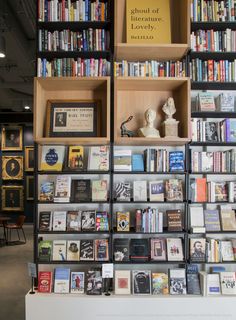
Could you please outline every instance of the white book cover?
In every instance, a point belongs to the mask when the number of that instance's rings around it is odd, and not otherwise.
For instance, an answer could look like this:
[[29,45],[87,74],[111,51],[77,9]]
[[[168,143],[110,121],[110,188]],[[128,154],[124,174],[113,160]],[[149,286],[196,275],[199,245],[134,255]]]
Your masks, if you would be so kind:
[[168,261],[183,261],[184,258],[183,255],[182,239],[180,238],[168,238],[166,239],[167,243],[167,255]]
[[219,274],[207,274],[207,295],[219,295],[221,294],[220,285],[220,281]]
[[45,171],[62,171],[63,164],[64,160],[65,152],[65,146],[42,146],[42,150],[40,166],[40,170]]
[[80,259],[80,240],[69,240],[71,241],[67,241],[67,261],[79,261]]
[[53,243],[53,261],[65,261],[66,259],[66,251],[67,247],[66,240],[54,240]]
[[121,295],[124,294],[131,294],[130,274],[130,270],[115,270],[115,294]]
[[221,290],[223,295],[236,295],[236,276],[235,272],[220,272],[220,276]]
[[202,152],[201,155],[201,160],[202,170],[200,171],[205,172],[213,172],[213,152]]
[[70,201],[71,191],[71,176],[63,175],[58,175],[56,181],[55,193],[54,202],[58,202],[62,201],[64,202],[68,202]]
[[95,146],[89,148],[88,165],[88,170],[91,171],[108,171],[109,169],[109,147],[107,146]]
[[183,295],[187,294],[186,285],[186,274],[185,269],[171,269],[169,270],[170,288],[170,294],[173,295]]
[[191,227],[204,227],[204,214],[203,207],[191,206],[190,209],[190,221]]
[[225,261],[234,261],[234,255],[233,251],[232,242],[230,241],[221,241],[221,250],[222,260]]
[[53,213],[53,231],[66,231],[66,224],[67,212],[65,211],[56,211],[54,212]]
[[117,171],[132,171],[132,151],[130,150],[114,150],[114,170]]
[[133,200],[136,201],[147,201],[147,181],[134,181],[133,184]]
[[55,269],[54,286],[54,293],[69,293],[70,287],[70,269],[66,268],[57,268]]

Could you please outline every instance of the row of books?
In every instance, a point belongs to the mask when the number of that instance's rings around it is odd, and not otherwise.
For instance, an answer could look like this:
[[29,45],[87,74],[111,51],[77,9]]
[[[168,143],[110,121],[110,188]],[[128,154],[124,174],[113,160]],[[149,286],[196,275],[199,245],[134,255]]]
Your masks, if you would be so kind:
[[118,62],[114,62],[114,76],[117,77],[129,77],[127,76],[134,77],[185,77],[187,74],[187,62],[184,58],[182,61],[168,61],[162,62],[151,60],[153,61],[137,62],[129,62],[125,60]]
[[226,119],[219,121],[210,121],[194,118],[192,120],[191,118],[192,141],[211,142],[236,142],[236,120],[234,119]]
[[86,51],[84,52],[91,51],[102,51],[109,50],[110,42],[110,36],[109,32],[104,29],[94,29],[90,28],[82,31],[75,31],[67,30],[57,31],[39,30],[38,41],[39,39],[39,46],[38,44],[39,51],[51,51],[55,52],[60,51]]
[[191,77],[192,81],[196,81],[205,82],[205,81],[212,82],[236,82],[236,60],[232,61],[224,60],[217,61],[213,60],[202,60],[198,58],[194,59],[191,59],[193,60],[189,63],[190,79]]
[[190,201],[195,202],[230,202],[234,202],[236,198],[236,182],[232,181],[218,181],[220,182],[214,181],[208,181],[208,183],[206,178],[191,178],[190,181]]
[[144,150],[143,154],[137,153],[133,153],[132,150],[125,149],[119,150],[114,150],[114,171],[131,171],[162,172],[183,172],[185,167],[184,155],[184,151],[168,151],[165,149],[159,149],[149,148]]
[[94,146],[88,148],[88,154],[83,146],[64,146],[52,145],[48,146],[44,145],[42,148],[40,163],[39,168],[40,171],[53,171],[72,170],[103,171],[109,171],[109,146]]
[[195,151],[191,150],[191,167],[192,173],[204,172],[225,173],[235,173],[236,171],[236,150],[232,149],[228,150],[222,151],[210,151],[212,152],[206,151]]
[[191,49],[195,52],[232,52],[236,51],[236,31],[228,28],[226,30],[222,31],[216,31],[212,29],[210,30],[198,30],[191,33]]
[[38,20],[47,22],[68,21],[106,21],[107,19],[108,4],[99,0],[94,1],[88,0],[78,0],[74,1],[68,0],[64,0],[60,1],[56,0],[38,0]]
[[232,93],[224,92],[226,93],[221,93],[217,96],[215,97],[212,93],[208,92],[201,92],[196,96],[195,111],[204,111],[208,112],[217,111],[215,110],[222,112],[234,112],[235,110],[235,97]]
[[210,1],[206,0],[191,0],[191,20],[195,22],[199,22],[202,21],[206,22],[219,21],[234,21],[236,20],[235,16],[236,2],[235,0],[226,0],[222,1],[214,0]]
[[39,232],[52,231],[66,231],[70,232],[79,231],[109,231],[109,216],[106,211],[86,210],[80,210],[76,211],[56,211],[52,212],[48,211],[43,211],[39,213],[39,220],[38,224],[39,228]]
[[37,63],[37,76],[40,77],[91,77],[110,76],[110,62],[105,59],[99,58],[101,59],[93,59],[95,58],[87,59],[82,59],[80,58],[76,59],[70,58],[54,59],[50,60],[38,58]]
[[61,261],[109,261],[109,243],[108,239],[96,239],[94,240],[88,239],[84,240],[43,240],[39,242],[38,247],[38,258],[40,262]]

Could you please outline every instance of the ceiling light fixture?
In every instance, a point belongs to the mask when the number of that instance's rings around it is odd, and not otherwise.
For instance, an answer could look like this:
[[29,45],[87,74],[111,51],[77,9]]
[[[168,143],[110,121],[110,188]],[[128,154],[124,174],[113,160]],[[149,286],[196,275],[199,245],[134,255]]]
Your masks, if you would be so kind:
[[0,35],[0,58],[5,58],[6,56],[6,42],[4,36]]

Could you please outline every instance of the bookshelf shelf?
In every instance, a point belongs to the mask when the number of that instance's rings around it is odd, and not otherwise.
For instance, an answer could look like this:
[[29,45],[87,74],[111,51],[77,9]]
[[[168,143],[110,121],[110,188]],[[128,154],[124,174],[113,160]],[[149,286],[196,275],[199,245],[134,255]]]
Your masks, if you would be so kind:
[[190,57],[194,59],[197,58],[204,60],[212,59],[217,60],[227,60],[231,61],[235,59],[236,57],[236,52],[195,52],[191,51],[190,53]]
[[236,175],[236,172],[189,172],[189,174],[196,175]]
[[137,175],[135,174],[142,175],[148,175],[146,174],[151,175],[184,175],[188,172],[184,171],[183,173],[183,171],[179,172],[153,172],[139,171],[135,171],[137,172],[133,171],[132,172],[126,171],[114,171],[113,174],[116,175]]
[[236,88],[236,83],[234,82],[192,82],[191,85],[192,90],[205,90],[203,91],[210,90],[235,90]]
[[108,51],[41,51],[37,54],[39,58],[44,58],[50,60],[56,58],[75,58],[75,59],[80,57],[81,58],[93,58],[97,59],[101,58],[105,59],[105,58],[109,59],[110,57],[110,52]]
[[236,118],[236,112],[202,112],[194,111],[191,113],[191,117],[194,118]]
[[103,28],[104,29],[110,28],[111,23],[109,22],[111,21],[81,21],[73,22],[67,21],[49,22],[45,22],[39,21],[38,23],[38,27],[39,29],[56,30],[61,30],[68,29],[74,31],[87,29],[88,28],[99,29]]
[[185,265],[185,261],[149,261],[151,260],[147,261],[142,261],[144,260],[139,261],[135,261],[129,260],[131,261],[115,261],[112,263],[119,265],[125,264],[123,265],[132,264],[144,264],[145,262],[145,265],[152,264],[156,265],[165,264],[172,264]]
[[192,142],[191,141],[190,146],[204,146],[208,147],[213,146],[226,146],[224,147],[231,146],[236,146],[236,143],[232,142],[226,142],[228,143],[224,142]]
[[151,204],[183,204],[187,202],[186,200],[182,201],[174,201],[170,202],[164,201],[113,201],[114,204],[148,204],[146,203]]
[[36,262],[40,265],[100,265],[106,263],[111,263],[108,261],[51,261],[47,262],[41,261]]
[[192,22],[191,25],[191,31],[196,31],[200,29],[203,30],[211,30],[209,29],[218,30],[224,30],[227,28],[229,28],[233,30],[236,30],[236,25],[234,21],[226,21],[224,22]]
[[87,201],[81,202],[83,201],[79,202],[51,202],[41,201],[37,201],[38,204],[42,204],[55,205],[69,205],[74,204],[78,205],[83,204],[108,204],[109,206],[109,199],[106,201]]
[[133,231],[127,232],[123,232],[113,231],[114,236],[115,235],[120,235],[118,234],[125,235],[162,235],[173,234],[178,235],[178,234],[182,235],[185,234],[185,231],[171,231],[155,232],[137,232]]
[[66,235],[79,235],[94,234],[98,235],[100,234],[104,235],[108,235],[111,233],[108,231],[42,231],[38,230],[38,234],[48,234],[57,235],[61,234]]
[[38,171],[37,174],[40,175],[107,175],[111,173],[108,171]]

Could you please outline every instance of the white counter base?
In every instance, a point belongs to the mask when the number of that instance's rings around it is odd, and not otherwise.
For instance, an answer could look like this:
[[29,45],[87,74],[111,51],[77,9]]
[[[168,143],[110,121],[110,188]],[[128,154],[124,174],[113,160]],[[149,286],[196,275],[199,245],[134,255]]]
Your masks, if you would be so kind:
[[72,294],[65,295],[55,294],[36,294],[32,295],[26,294],[26,320],[111,320],[190,320],[236,320],[236,310],[235,305],[236,301],[236,297],[228,296],[230,297],[222,296],[217,297],[187,296],[183,297],[175,296],[118,296],[111,295],[110,297],[102,296],[83,296]]

